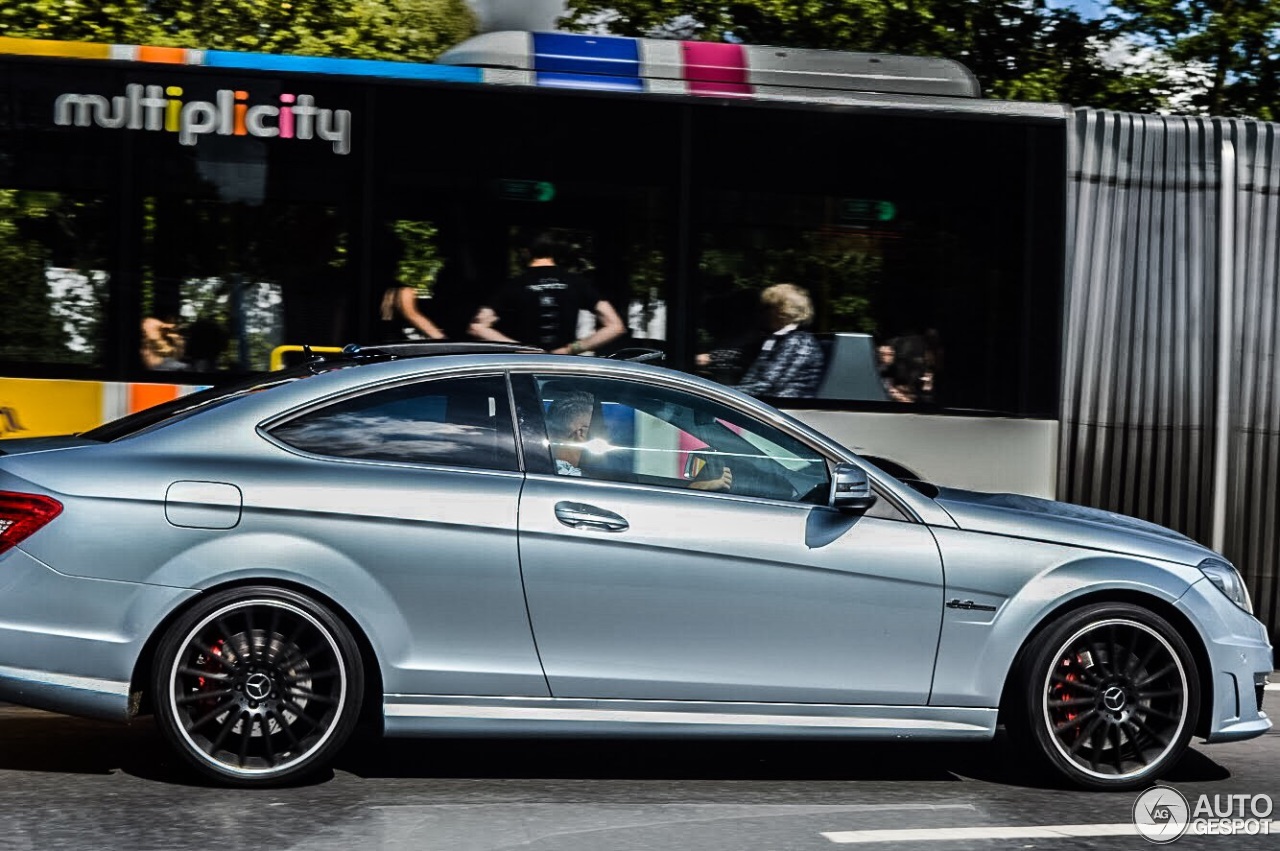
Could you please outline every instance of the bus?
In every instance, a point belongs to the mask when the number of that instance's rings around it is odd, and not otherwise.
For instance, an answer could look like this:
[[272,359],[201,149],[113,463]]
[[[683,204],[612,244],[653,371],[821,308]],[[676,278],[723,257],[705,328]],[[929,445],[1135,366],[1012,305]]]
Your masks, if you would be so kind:
[[0,38],[0,438],[70,432],[248,371],[266,369],[281,348],[377,342],[382,294],[394,283],[414,286],[428,315],[452,338],[465,339],[471,317],[518,268],[522,241],[535,231],[553,231],[569,249],[562,263],[588,276],[629,327],[615,346],[661,349],[669,366],[736,383],[762,341],[759,292],[785,281],[808,290],[825,359],[823,381],[810,397],[780,399],[784,408],[893,471],[969,487],[1054,497],[1057,493],[1070,109],[1064,106],[984,100],[970,72],[947,60],[557,33],[502,33],[481,35],[424,64]]

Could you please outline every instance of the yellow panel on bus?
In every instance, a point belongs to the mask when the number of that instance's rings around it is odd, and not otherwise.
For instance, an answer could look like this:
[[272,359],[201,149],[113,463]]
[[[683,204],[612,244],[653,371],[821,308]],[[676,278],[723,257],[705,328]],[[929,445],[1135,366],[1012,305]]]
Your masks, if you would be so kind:
[[102,422],[104,386],[103,382],[83,381],[0,378],[0,438],[33,437],[72,433],[92,428]]

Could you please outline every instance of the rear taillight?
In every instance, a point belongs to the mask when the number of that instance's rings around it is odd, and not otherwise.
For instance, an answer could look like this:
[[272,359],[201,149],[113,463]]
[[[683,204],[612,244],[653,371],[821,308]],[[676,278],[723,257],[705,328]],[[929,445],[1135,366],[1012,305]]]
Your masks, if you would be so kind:
[[5,552],[27,538],[55,518],[63,509],[62,503],[46,496],[13,492],[0,491],[0,553]]

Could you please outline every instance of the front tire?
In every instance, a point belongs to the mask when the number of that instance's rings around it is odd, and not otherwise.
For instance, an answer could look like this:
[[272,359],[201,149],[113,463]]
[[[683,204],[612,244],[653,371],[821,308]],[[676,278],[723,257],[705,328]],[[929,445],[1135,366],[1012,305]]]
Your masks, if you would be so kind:
[[159,725],[168,743],[201,773],[223,783],[240,786],[278,785],[297,781],[325,767],[350,736],[358,718],[364,687],[360,655],[349,629],[324,606],[299,593],[274,587],[245,587],[215,593],[199,602],[168,629],[158,648],[152,677]]
[[1049,626],[1025,653],[1016,688],[1015,731],[1060,775],[1080,786],[1102,790],[1126,790],[1149,785],[1177,763],[1185,751],[1198,716],[1200,701],[1199,678],[1191,649],[1167,621],[1149,610],[1128,603],[1095,604],[1067,614]]

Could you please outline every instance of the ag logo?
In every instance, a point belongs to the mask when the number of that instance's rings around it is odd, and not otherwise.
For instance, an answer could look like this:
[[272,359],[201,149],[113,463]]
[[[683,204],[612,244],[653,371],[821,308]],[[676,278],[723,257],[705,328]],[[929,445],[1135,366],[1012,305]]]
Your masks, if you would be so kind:
[[16,409],[9,407],[0,407],[0,435],[26,430],[20,423]]
[[1132,815],[1134,823],[1139,833],[1145,838],[1153,842],[1162,844],[1171,842],[1182,836],[1187,830],[1190,813],[1187,801],[1183,795],[1174,788],[1162,786],[1154,786],[1141,794],[1134,803]]

